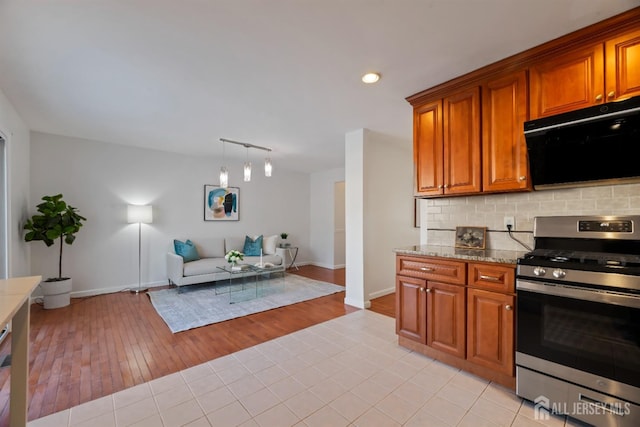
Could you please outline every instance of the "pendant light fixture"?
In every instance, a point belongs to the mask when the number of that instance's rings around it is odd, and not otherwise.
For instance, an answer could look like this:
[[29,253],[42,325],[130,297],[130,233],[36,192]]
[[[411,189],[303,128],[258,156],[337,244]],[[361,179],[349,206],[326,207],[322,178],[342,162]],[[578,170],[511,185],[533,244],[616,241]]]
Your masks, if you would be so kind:
[[[240,142],[222,138],[219,139],[223,144],[223,165],[220,170],[220,186],[226,188],[228,185],[228,171],[225,165],[225,143],[229,143],[244,146],[246,149],[246,160],[244,163],[244,182],[251,182],[251,177],[252,165],[249,159],[249,149],[252,148],[269,152],[272,152],[271,148],[256,145],[248,143]],[[271,177],[273,168],[270,156],[266,157],[264,165],[265,177]]]
[[246,160],[244,164],[244,181],[246,182],[250,182],[251,180],[251,163],[249,160],[249,151],[248,147],[246,147],[247,157],[246,155]]
[[225,188],[229,187],[228,186],[228,170],[226,166],[225,165],[225,145],[223,140],[223,164],[220,169],[219,179],[220,187]]
[[266,177],[271,177],[272,175],[272,165],[270,157],[266,157],[268,158],[265,158],[265,162],[264,166],[265,174]]

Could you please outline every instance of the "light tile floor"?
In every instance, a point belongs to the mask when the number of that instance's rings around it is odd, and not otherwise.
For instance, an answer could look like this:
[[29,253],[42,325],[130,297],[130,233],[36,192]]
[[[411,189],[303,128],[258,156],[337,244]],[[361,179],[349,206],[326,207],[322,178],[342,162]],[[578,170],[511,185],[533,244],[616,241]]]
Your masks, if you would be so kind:
[[108,426],[169,427],[179,426],[202,427],[210,426],[277,427],[403,426],[412,427],[435,426],[489,427],[498,426],[530,427],[541,426],[580,426],[578,422],[555,417],[542,424],[534,419],[533,405],[517,397],[512,391],[398,346],[394,319],[366,310],[362,310],[185,370],[30,422],[28,427],[79,426],[104,427]]

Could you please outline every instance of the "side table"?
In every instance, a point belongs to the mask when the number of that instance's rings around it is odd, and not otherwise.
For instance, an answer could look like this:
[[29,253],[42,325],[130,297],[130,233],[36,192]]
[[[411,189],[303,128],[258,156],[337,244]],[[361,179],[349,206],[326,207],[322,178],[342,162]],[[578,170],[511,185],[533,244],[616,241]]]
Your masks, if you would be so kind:
[[289,269],[295,267],[297,271],[299,269],[295,261],[298,255],[299,247],[295,246],[278,246],[276,249],[276,253],[283,258],[283,263],[286,269]]

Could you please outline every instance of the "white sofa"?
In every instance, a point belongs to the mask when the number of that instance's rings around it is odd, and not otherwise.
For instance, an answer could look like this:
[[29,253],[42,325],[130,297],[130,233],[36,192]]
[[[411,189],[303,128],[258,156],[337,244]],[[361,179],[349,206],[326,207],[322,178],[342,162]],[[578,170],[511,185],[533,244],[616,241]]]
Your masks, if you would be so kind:
[[[172,250],[167,253],[167,271],[169,283],[179,286],[210,282],[229,278],[229,274],[217,268],[229,264],[224,257],[228,251],[233,250],[243,251],[244,247],[245,237],[229,237],[225,238],[211,238],[189,239],[195,244],[200,260],[185,262],[182,256],[176,254],[171,243]],[[262,262],[280,266],[284,263],[282,252],[275,250],[275,240],[267,242],[267,238],[264,237]],[[255,264],[260,262],[260,256],[245,256],[241,264]],[[277,236],[269,236],[270,240]],[[179,239],[184,241],[187,239]]]

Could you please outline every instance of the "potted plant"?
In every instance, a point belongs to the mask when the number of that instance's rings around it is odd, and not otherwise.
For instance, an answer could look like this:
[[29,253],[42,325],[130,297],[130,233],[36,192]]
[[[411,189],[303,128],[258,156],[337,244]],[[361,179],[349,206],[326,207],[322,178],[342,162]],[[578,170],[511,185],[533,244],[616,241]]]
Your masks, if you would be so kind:
[[71,278],[62,276],[62,265],[63,243],[71,245],[75,239],[75,235],[81,228],[86,218],[78,214],[77,209],[64,202],[62,193],[52,196],[46,196],[42,197],[43,202],[36,207],[38,212],[25,222],[24,228],[27,232],[25,236],[25,242],[42,241],[50,248],[59,239],[58,277],[46,279],[43,284],[44,304],[45,309],[57,308],[69,305],[70,301],[70,294],[72,287]]
[[283,240],[282,244],[281,242],[281,247],[289,247],[290,245],[290,243],[286,242],[286,240],[288,237],[288,233],[284,232],[283,231],[280,235],[280,236]]

